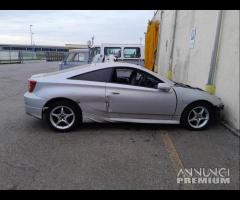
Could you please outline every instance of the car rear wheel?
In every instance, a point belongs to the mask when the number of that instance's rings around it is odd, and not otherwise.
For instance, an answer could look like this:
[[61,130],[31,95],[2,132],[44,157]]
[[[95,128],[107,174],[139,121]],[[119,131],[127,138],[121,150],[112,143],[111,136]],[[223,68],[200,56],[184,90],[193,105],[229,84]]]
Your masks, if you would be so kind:
[[209,125],[211,123],[213,114],[212,113],[212,106],[206,103],[193,103],[184,110],[181,120],[181,124],[187,128],[191,130],[201,130],[206,129]]
[[53,129],[59,132],[67,132],[72,130],[75,129],[80,122],[81,118],[81,116],[79,112],[79,109],[74,105],[68,102],[63,101],[59,101],[54,103],[48,108],[47,115],[47,121],[49,126]]

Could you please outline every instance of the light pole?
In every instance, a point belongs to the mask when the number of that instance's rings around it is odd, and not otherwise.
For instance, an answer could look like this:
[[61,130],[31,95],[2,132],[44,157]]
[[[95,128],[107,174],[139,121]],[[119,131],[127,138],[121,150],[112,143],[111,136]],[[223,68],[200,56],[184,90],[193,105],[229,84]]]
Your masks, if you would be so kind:
[[94,44],[94,34],[91,39],[92,39],[92,47]]
[[30,25],[30,34],[31,40],[32,54],[32,60],[33,58],[33,35],[34,33],[32,31],[32,26],[34,25]]
[[35,46],[34,37],[35,32],[34,34],[32,31],[32,46]]
[[28,25],[30,26],[30,35],[31,45],[32,47],[32,34],[33,36],[32,29],[32,25]]

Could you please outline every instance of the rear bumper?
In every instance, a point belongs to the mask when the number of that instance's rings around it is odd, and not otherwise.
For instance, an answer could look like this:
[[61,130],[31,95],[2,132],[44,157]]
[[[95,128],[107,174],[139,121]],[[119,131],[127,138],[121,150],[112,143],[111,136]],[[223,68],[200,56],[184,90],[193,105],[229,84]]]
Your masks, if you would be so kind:
[[42,119],[42,111],[44,104],[45,106],[46,100],[41,98],[37,96],[33,93],[26,92],[24,95],[24,99],[25,107],[26,114],[28,114],[35,117],[39,119]]

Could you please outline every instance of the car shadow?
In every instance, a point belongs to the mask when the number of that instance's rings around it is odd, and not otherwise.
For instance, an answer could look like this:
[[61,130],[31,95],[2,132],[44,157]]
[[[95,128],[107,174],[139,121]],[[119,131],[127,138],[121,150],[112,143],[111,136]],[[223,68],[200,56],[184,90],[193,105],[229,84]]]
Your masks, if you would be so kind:
[[165,133],[181,135],[182,134],[191,134],[197,135],[202,134],[200,135],[210,134],[208,133],[212,131],[210,130],[215,130],[220,125],[219,123],[215,123],[213,124],[207,129],[196,131],[198,130],[189,130],[185,128],[179,124],[153,124],[133,123],[98,123],[92,122],[94,123],[88,123],[80,124],[82,125],[75,130],[71,132],[77,132],[92,132],[90,133],[99,132],[110,131],[112,132],[117,131],[115,132],[123,131],[123,132],[127,131],[127,132],[131,131],[136,132],[136,131],[143,132],[154,132]]
[[[187,133],[200,133],[201,131],[201,134],[209,132],[208,130],[213,129],[219,126],[219,123],[213,124],[208,129],[199,131],[194,131],[188,130],[181,126],[182,125],[168,124],[153,124],[133,123],[103,123],[92,122],[88,123],[83,123],[78,127],[74,130],[67,133],[82,133],[86,132],[87,133],[91,132],[92,133],[96,132],[114,131],[118,132],[119,131],[139,131],[143,132],[152,131],[160,131],[164,132],[165,131],[169,133],[175,133],[180,134],[184,132]],[[57,133],[59,132],[55,131],[48,127],[47,123],[45,121],[33,120],[30,125],[33,132],[35,130],[38,132],[46,132]]]
[[179,125],[160,124],[151,124],[133,123],[83,123],[77,130],[81,131],[82,130],[90,131],[99,130],[123,130],[142,131],[146,131],[167,130],[169,131],[179,129],[183,128]]

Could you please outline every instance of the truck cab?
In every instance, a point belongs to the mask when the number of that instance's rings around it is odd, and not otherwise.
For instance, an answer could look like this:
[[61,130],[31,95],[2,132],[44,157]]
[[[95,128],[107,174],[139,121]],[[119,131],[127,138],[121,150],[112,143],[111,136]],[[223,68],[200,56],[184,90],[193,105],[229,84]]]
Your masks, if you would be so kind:
[[100,54],[106,56],[104,57],[108,56],[109,57],[111,55],[115,56],[116,60],[116,62],[125,62],[139,65],[144,66],[144,46],[140,44],[115,44],[103,43],[101,46],[100,50]]
[[144,46],[139,44],[116,44],[104,43],[100,46],[89,46],[88,48],[80,49],[70,49],[69,53],[59,65],[59,70],[61,70],[77,66],[84,65],[89,63],[106,62],[125,62],[139,65],[144,66]]
[[90,50],[88,49],[73,49],[75,50],[70,50],[69,53],[59,65],[59,70],[61,70],[77,66],[82,65],[83,65],[87,64],[91,62],[90,55]]

